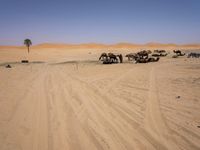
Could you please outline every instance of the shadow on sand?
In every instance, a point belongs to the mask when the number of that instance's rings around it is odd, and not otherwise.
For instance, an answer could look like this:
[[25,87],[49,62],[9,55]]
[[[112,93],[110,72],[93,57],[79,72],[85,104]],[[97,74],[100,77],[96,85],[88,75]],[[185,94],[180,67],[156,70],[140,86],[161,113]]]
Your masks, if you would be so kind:
[[28,63],[16,62],[4,62],[0,63],[0,67],[4,67],[8,65],[23,65],[36,64],[41,64],[46,62],[40,61],[33,61]]
[[101,63],[99,61],[91,60],[83,60],[77,61],[73,60],[71,61],[66,61],[53,63],[49,64],[51,65],[59,65],[72,64],[93,64],[96,65]]

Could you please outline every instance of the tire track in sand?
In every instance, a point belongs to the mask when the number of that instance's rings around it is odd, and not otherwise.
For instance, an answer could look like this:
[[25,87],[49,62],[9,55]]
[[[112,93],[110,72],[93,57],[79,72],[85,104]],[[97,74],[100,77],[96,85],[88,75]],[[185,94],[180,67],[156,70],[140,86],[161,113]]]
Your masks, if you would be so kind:
[[156,80],[155,67],[153,69],[153,66],[150,72],[149,89],[148,99],[146,103],[146,116],[144,121],[145,125],[146,132],[147,132],[153,137],[163,145],[162,149],[179,149],[175,143],[174,144],[173,138],[167,125],[160,109],[160,105],[158,97],[158,92],[156,84]]
[[[98,122],[98,125],[103,125],[98,130],[105,128],[104,130],[109,130],[113,133],[118,135],[117,138],[111,138],[114,135],[106,133],[103,136],[103,130],[101,133],[101,137],[103,138],[106,136],[111,137],[104,142],[112,140],[114,142],[119,139],[125,143],[126,147],[130,147],[126,149],[130,149],[137,148],[142,149],[146,149],[148,146],[148,149],[164,149],[162,150],[168,149],[157,139],[153,137],[150,133],[146,132],[145,128],[141,128],[137,129],[135,122],[133,116],[130,115],[133,113],[128,114],[124,112],[126,108],[122,108],[118,106],[116,106],[113,102],[110,106],[111,99],[99,91],[94,87],[88,84],[88,83],[78,79],[75,77],[69,74],[65,77],[63,77],[63,80],[67,80],[65,79],[68,78],[68,81],[72,82],[73,86],[77,85],[75,89],[75,86],[70,93],[76,93],[80,96],[76,97],[81,101],[83,102],[81,106],[83,108],[84,103],[87,103],[86,109],[93,111],[88,114],[92,114],[92,116],[88,116],[92,122],[95,120]],[[87,92],[87,101],[86,99],[83,101],[82,98]],[[106,143],[112,147],[113,148],[112,143]],[[76,112],[77,106],[74,108],[74,112]],[[118,149],[120,146],[118,142],[117,141]],[[81,89],[79,91],[75,90],[77,89]],[[77,113],[77,116],[79,116],[79,113]],[[93,132],[97,131],[95,129]],[[92,117],[97,116],[94,118]],[[112,116],[109,115],[112,114]],[[126,128],[123,127],[126,126]],[[125,77],[127,76],[122,76]],[[112,117],[115,116],[114,118]],[[103,124],[101,123],[104,122]]]

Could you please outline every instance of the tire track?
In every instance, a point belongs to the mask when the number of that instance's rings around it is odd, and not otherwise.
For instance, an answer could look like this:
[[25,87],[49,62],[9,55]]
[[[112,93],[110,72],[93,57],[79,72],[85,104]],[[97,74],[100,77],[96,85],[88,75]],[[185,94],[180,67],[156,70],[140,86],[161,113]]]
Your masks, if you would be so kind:
[[148,100],[146,104],[146,110],[145,125],[146,131],[150,134],[161,143],[162,143],[164,147],[162,148],[167,149],[179,149],[173,141],[173,137],[169,135],[171,134],[166,123],[166,121],[162,114],[161,110],[160,109],[160,105],[158,97],[158,91],[156,85],[156,79],[155,68],[152,68],[150,72],[149,91]]

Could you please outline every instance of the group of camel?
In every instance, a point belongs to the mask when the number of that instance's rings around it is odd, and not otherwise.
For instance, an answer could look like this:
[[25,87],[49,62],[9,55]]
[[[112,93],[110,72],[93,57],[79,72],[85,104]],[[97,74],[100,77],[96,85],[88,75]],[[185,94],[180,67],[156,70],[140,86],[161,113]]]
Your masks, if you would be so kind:
[[118,54],[108,53],[109,54],[105,53],[102,53],[100,57],[99,56],[99,60],[103,61],[104,64],[109,64],[116,63],[120,62],[121,64],[123,62],[123,58],[122,54]]
[[[153,53],[149,50],[142,50],[144,51],[139,51],[141,52],[127,54],[125,57],[128,57],[128,60],[131,61],[135,61],[135,63],[142,63],[155,62],[159,60],[159,57],[149,57],[149,54]],[[116,63],[120,62],[121,63],[123,62],[123,58],[122,54],[104,53],[103,52],[99,58],[99,60],[103,61],[103,64],[109,64]]]
[[[160,57],[164,57],[168,55],[168,53],[164,50],[154,50],[153,52],[150,50],[143,50],[136,53],[129,53],[124,56],[128,58],[128,61],[132,61],[136,63],[141,63],[156,62],[160,60]],[[104,64],[121,63],[123,62],[123,58],[122,54],[106,53],[102,53],[100,57],[99,58],[103,63]],[[175,56],[174,54],[173,58],[177,58],[179,56],[184,56],[185,54],[186,53],[182,53],[181,50],[174,50]],[[196,56],[195,54],[191,54],[191,57]],[[200,56],[200,55],[198,55],[199,58]]]
[[153,55],[151,56],[149,55],[153,53],[149,50],[142,50],[144,51],[140,51],[136,53],[131,53],[126,55],[125,57],[127,57],[129,61],[135,61],[135,63],[142,63],[155,62],[159,60],[161,58],[159,57],[154,57]]
[[200,58],[200,53],[196,53],[192,52],[190,53],[189,53],[187,57],[190,58]]

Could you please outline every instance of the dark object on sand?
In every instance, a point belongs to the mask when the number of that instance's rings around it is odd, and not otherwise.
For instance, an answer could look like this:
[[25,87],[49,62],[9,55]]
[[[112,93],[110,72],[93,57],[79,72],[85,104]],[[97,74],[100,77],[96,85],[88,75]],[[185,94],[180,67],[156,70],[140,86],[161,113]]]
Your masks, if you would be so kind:
[[152,56],[157,57],[164,57],[168,55],[166,51],[164,50],[154,50],[153,54],[152,55]]
[[10,64],[9,64],[4,67],[8,68],[12,68]]
[[175,97],[178,99],[180,99],[180,96]]
[[190,58],[200,58],[200,53],[189,53],[187,57]]
[[185,54],[184,52],[183,54],[181,50],[173,50],[174,53],[178,56],[184,56]]
[[29,61],[27,60],[22,60],[21,63],[29,63]]
[[99,56],[99,60],[103,62],[103,64],[107,64],[120,63],[118,62],[122,63],[123,62],[123,58],[122,54],[118,54],[108,53],[109,54],[105,53],[102,53],[100,57]]
[[148,50],[147,51],[146,50],[138,52],[136,56],[135,57],[135,63],[142,63],[155,62],[159,61],[160,58],[158,57],[149,57],[149,54],[153,53],[152,52]]
[[133,61],[138,57],[137,53],[128,53],[130,54],[127,54],[124,56],[128,58],[128,61]]
[[159,61],[160,57],[150,57],[149,59],[148,57],[148,62],[155,62]]
[[200,126],[196,126],[199,128],[200,128]]

